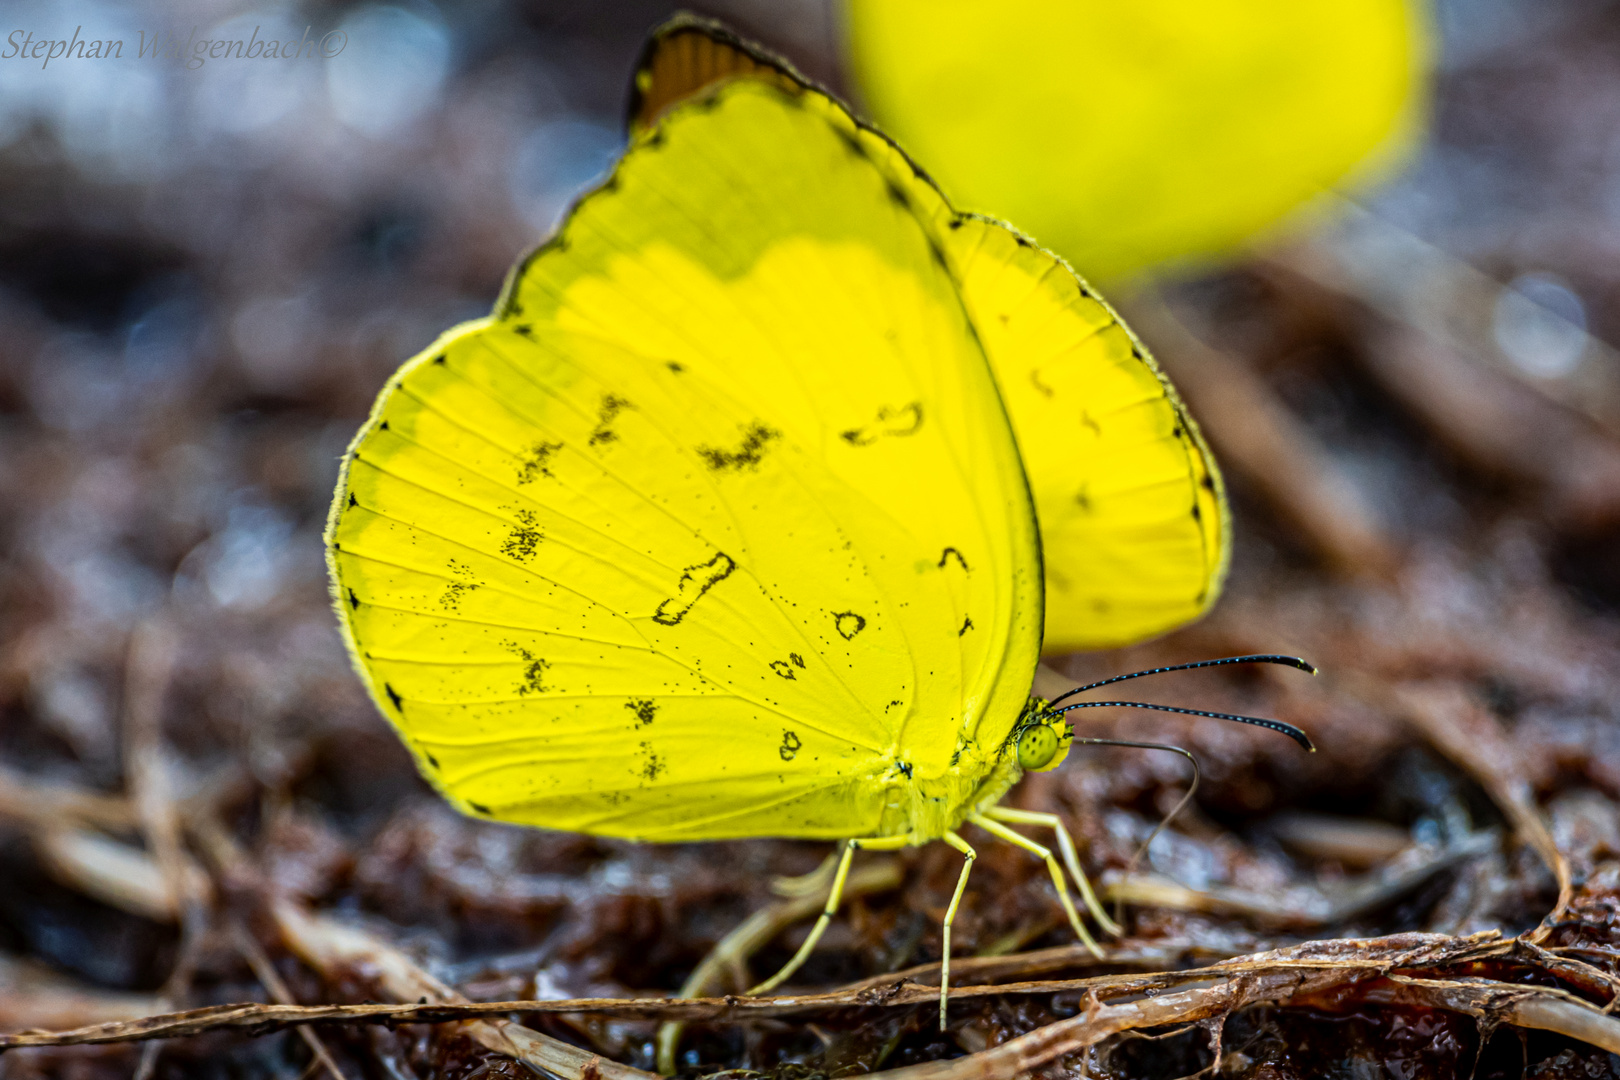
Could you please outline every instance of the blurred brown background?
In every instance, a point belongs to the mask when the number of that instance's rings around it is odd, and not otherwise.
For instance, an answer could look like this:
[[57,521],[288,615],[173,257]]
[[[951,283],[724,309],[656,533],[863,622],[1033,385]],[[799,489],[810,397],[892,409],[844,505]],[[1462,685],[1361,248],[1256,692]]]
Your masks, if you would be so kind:
[[[124,39],[122,61],[0,61],[0,1029],[60,1027],[190,1005],[274,997],[275,972],[306,1003],[387,996],[363,975],[314,961],[265,899],[278,894],[402,948],[421,969],[479,999],[673,992],[718,938],[769,899],[769,875],[810,871],[821,847],[776,842],[649,848],[462,820],[432,797],[351,673],[328,608],[319,536],[341,452],[386,376],[443,328],[487,311],[508,268],[616,156],[628,76],[645,32],[673,9],[657,2],[264,6],[39,0],[6,4],[0,32]],[[1095,718],[1093,733],[1179,742],[1200,756],[1205,786],[1130,883],[1118,884],[1133,850],[1184,789],[1184,763],[1170,755],[1095,749],[1026,784],[1018,805],[1065,812],[1091,872],[1136,902],[1126,929],[1150,967],[1337,934],[1530,928],[1554,905],[1553,848],[1572,869],[1575,900],[1555,942],[1610,970],[1620,943],[1620,358],[1603,341],[1620,341],[1620,6],[1598,0],[1446,0],[1435,13],[1442,45],[1430,139],[1407,169],[1347,217],[1224,266],[1119,294],[1207,426],[1234,493],[1238,545],[1229,593],[1210,619],[1167,640],[1113,655],[1053,659],[1072,678],[1242,651],[1300,651],[1326,672],[1179,676],[1151,690],[1154,700],[1277,715],[1308,728],[1322,750],[1310,760],[1268,733],[1141,715]],[[1620,1075],[1620,1058],[1552,1035],[1486,1037],[1444,1016],[1417,1037],[1379,1013],[1310,1014],[1257,1010],[1228,1021],[1228,1073],[1453,1075]],[[946,1037],[917,1013],[691,1032],[682,1064],[838,1073],[959,1055],[1079,1007],[1065,998],[982,1006]],[[928,850],[902,856],[903,887],[858,899],[799,981],[826,985],[933,960],[956,856]],[[39,1050],[0,1056],[3,1076],[298,1076],[313,1059],[305,1039],[216,1035],[141,1049]],[[1036,863],[989,844],[956,926],[963,955],[1069,943]],[[328,1031],[324,1044],[345,1076],[518,1075],[522,1068],[461,1035],[411,1026]],[[707,4],[835,87],[841,80],[836,15],[820,2]],[[343,38],[331,59],[184,65],[128,57],[141,32],[186,35]],[[651,1067],[651,1024],[548,1019],[534,1027],[612,1058]],[[1113,1075],[1184,1075],[1210,1064],[1197,1039],[1063,1064]],[[798,940],[786,934],[757,961],[768,972]]]

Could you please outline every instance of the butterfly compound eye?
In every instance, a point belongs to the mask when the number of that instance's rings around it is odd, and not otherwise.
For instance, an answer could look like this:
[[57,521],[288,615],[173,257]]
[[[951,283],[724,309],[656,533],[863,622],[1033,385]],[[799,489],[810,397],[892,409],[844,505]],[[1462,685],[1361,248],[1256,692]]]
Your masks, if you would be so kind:
[[1053,728],[1044,724],[1040,724],[1030,727],[1020,736],[1017,747],[1019,766],[1026,771],[1038,771],[1048,766],[1052,761],[1059,747],[1060,740]]

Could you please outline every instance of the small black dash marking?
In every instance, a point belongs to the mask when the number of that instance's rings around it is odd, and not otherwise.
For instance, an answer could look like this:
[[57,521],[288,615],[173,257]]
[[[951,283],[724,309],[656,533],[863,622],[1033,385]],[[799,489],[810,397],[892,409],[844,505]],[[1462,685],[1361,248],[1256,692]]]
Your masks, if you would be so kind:
[[774,673],[783,678],[789,680],[796,680],[796,675],[791,664],[787,661],[780,660],[770,661],[769,666]]
[[353,507],[359,505],[355,495],[351,491],[348,496],[348,506]]
[[599,406],[597,423],[588,439],[589,445],[597,446],[618,440],[618,433],[612,429],[611,425],[621,412],[632,407],[627,400],[609,392],[603,395]]
[[1032,246],[1030,241],[1024,236],[1015,236],[1016,245],[1022,248],[1027,248]]
[[685,370],[684,366],[678,362],[674,361],[669,361],[666,365],[668,369],[673,373],[680,374],[684,372]]
[[902,208],[909,210],[910,206],[909,198],[903,190],[891,180],[886,180],[885,184],[887,193],[890,200]]
[[520,563],[525,563],[532,558],[544,537],[535,512],[527,509],[520,509],[516,513],[519,522],[505,539],[501,548],[502,553]]
[[883,407],[878,411],[876,423],[860,428],[849,429],[840,433],[840,437],[853,446],[867,446],[885,436],[908,436],[919,430],[923,420],[921,402],[912,402],[898,408]]
[[803,657],[796,653],[790,653],[789,658],[793,664],[802,669],[806,666]]
[[361,603],[353,589],[351,588],[347,590],[349,603],[351,604],[351,608],[357,610]]
[[447,360],[446,354],[439,354],[432,362],[434,365],[445,365]]
[[514,326],[514,331],[521,336],[525,337],[526,339],[533,340],[533,330],[531,325],[527,323],[521,323]]
[[666,141],[666,135],[662,129],[657,129],[645,141],[643,145],[652,148],[658,148],[663,146]]
[[619,179],[617,175],[611,176],[601,185],[600,190],[604,192],[613,192],[617,190],[619,186]]
[[429,765],[436,769],[440,768],[440,763],[432,754],[424,754],[425,758]]
[[563,442],[541,441],[534,444],[525,456],[519,458],[519,465],[517,483],[523,485],[530,483],[541,476],[553,478],[553,474],[549,468],[549,462],[556,453],[563,448]]
[[723,553],[718,553],[706,562],[687,567],[678,582],[676,595],[661,602],[653,617],[654,621],[666,626],[678,625],[696,602],[716,584],[730,575],[736,568],[735,561]]
[[949,546],[944,548],[937,564],[938,568],[943,568],[949,559],[954,558],[964,572],[969,570],[968,565],[959,550]]
[[398,693],[392,688],[391,684],[385,683],[384,686],[385,692],[397,711],[402,712],[402,699]]
[[899,769],[908,780],[912,779],[913,767],[910,763],[904,762],[897,763]]
[[653,750],[653,744],[649,741],[642,741],[639,745],[647,760],[640,771],[640,776],[647,781],[654,781],[667,770],[664,760]]
[[834,614],[836,631],[846,640],[850,640],[864,629],[867,624],[865,617],[851,611]]
[[1173,438],[1180,439],[1183,434],[1183,430],[1180,425],[1176,425],[1171,432],[1171,437]]
[[970,629],[974,627],[970,617],[965,617],[963,625],[959,630],[958,636],[961,637]]
[[379,430],[385,431],[390,430],[389,422],[385,420],[379,424]]
[[959,229],[965,224],[965,219],[959,218],[954,218],[949,222],[948,227],[954,231]]
[[739,471],[745,468],[756,469],[762,459],[766,446],[772,441],[780,437],[779,432],[756,420],[745,427],[742,440],[735,451],[706,446],[697,446],[696,451],[703,460],[708,469],[714,472]]
[[1191,515],[1194,520],[1201,522],[1202,516],[1200,507],[1195,502],[1191,509]]
[[1212,475],[1205,474],[1200,483],[1204,489],[1211,492],[1215,492],[1215,484]]
[[492,816],[492,811],[485,805],[475,802],[469,801],[468,806],[478,813],[487,816]]

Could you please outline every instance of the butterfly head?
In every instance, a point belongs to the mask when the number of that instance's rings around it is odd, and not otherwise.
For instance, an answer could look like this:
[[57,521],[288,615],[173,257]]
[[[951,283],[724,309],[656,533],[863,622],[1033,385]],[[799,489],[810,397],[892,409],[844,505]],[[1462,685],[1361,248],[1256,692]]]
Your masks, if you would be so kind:
[[1060,714],[1047,712],[1047,701],[1032,697],[1013,735],[1019,767],[1026,772],[1039,772],[1054,769],[1065,760],[1073,740],[1072,729]]

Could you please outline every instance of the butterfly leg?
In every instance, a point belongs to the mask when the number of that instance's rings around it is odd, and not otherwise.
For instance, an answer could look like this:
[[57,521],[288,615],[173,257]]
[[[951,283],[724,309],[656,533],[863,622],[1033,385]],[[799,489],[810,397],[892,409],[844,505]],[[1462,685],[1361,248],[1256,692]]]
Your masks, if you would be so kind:
[[941,1032],[946,1029],[952,926],[971,870],[976,858],[976,851],[954,831],[947,831],[943,838],[948,844],[964,855],[965,859],[952,899],[943,920],[942,933],[942,955],[939,1009],[939,1023]]
[[1046,864],[1064,910],[1076,934],[1087,948],[1100,959],[1103,955],[1099,947],[1082,923],[1070,897],[1063,871],[1049,849],[1015,832],[1003,824],[981,813],[970,814],[968,820],[996,836],[1041,858]]
[[826,905],[805,941],[790,960],[774,975],[747,991],[748,996],[766,993],[778,986],[798,970],[810,955],[835,914],[839,905],[855,850],[896,850],[907,845],[906,837],[879,837],[847,840],[839,858]]
[[1121,928],[1101,906],[1087,877],[1080,867],[1075,847],[1068,831],[1056,814],[1026,811],[997,806],[985,811],[986,816],[1002,822],[1048,827],[1054,831],[1063,860],[1080,891],[1086,908],[1104,932],[1117,937],[1122,933]]

